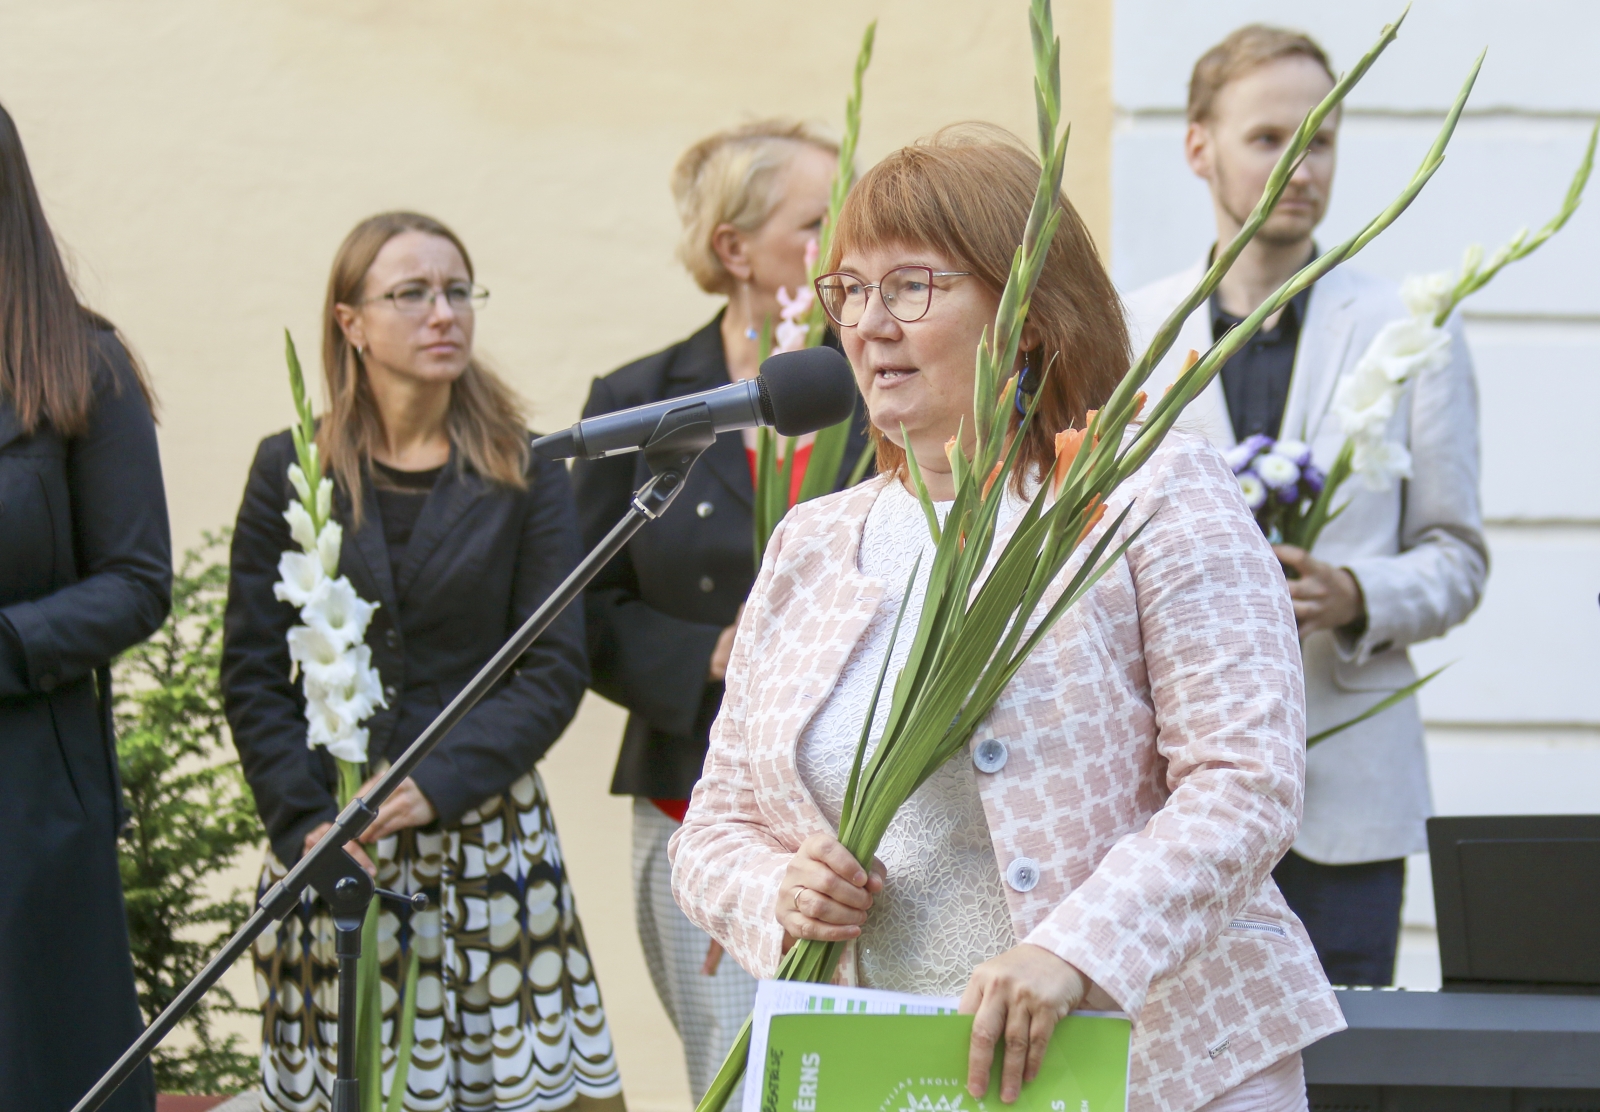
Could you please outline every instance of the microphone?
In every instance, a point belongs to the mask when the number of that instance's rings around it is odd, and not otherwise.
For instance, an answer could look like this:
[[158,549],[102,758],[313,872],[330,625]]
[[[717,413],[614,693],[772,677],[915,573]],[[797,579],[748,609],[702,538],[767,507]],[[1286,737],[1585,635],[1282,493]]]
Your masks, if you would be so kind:
[[566,430],[538,438],[531,445],[533,452],[546,459],[599,458],[643,449],[665,416],[677,409],[702,404],[708,409],[716,433],[768,425],[784,436],[796,436],[816,431],[849,418],[858,392],[849,364],[836,349],[820,346],[771,356],[762,364],[757,378],[581,420]]

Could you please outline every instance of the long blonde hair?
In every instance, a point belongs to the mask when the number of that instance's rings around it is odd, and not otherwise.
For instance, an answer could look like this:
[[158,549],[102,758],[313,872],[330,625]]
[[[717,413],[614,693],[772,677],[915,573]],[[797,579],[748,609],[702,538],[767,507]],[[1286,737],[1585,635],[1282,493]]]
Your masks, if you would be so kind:
[[[361,359],[339,325],[334,306],[359,304],[370,267],[385,244],[401,233],[416,231],[446,239],[459,250],[470,277],[474,276],[470,255],[457,235],[441,222],[421,214],[401,211],[377,214],[362,221],[346,236],[333,262],[324,309],[323,363],[329,406],[316,434],[319,450],[336,481],[350,498],[354,525],[362,519],[364,471],[382,434],[381,417]],[[509,387],[473,357],[452,387],[445,428],[459,459],[489,481],[520,490],[526,488],[529,441],[521,405]]]

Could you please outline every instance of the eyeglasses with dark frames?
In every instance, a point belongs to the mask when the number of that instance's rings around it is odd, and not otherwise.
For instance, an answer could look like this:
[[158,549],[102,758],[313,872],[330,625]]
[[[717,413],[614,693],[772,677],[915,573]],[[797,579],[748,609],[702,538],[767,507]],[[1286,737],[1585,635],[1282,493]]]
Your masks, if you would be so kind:
[[923,265],[907,265],[890,269],[877,283],[869,283],[849,272],[835,272],[819,276],[814,284],[819,300],[830,319],[841,327],[857,327],[865,312],[870,290],[877,289],[885,309],[901,323],[914,323],[926,316],[931,307],[935,278],[970,276],[971,272],[940,272]]

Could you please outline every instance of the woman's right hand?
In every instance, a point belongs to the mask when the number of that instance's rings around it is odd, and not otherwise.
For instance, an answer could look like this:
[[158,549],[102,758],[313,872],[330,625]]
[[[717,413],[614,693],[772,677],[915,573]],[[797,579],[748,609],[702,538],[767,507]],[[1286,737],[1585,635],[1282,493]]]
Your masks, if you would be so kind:
[[885,874],[881,862],[874,860],[871,870],[865,870],[834,836],[816,833],[805,840],[790,861],[779,890],[775,917],[786,933],[785,951],[794,940],[845,941],[858,937],[875,897],[884,887]]
[[[376,868],[367,853],[358,842],[352,841],[345,844],[345,849],[370,876],[376,877]],[[324,822],[307,833],[303,842],[303,854],[309,852],[333,826],[333,822]]]
[[708,679],[712,682],[723,682],[725,679],[738,626],[743,614],[744,604],[740,605],[733,624],[725,628],[720,634],[714,647],[708,670]]

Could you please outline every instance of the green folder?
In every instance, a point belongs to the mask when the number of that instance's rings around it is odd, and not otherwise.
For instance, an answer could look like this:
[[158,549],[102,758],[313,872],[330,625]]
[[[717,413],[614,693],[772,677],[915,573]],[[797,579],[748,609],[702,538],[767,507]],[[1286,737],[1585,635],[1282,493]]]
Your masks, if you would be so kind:
[[865,1014],[837,1011],[771,1015],[761,1073],[760,1112],[1001,1112],[1125,1112],[1130,1021],[1122,1017],[1072,1014],[1056,1027],[1037,1078],[1023,1085],[1017,1102],[1004,1106],[997,1095],[1003,1049],[997,1052],[987,1097],[975,1101],[965,1087],[972,1018],[966,1015]]

